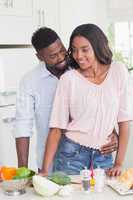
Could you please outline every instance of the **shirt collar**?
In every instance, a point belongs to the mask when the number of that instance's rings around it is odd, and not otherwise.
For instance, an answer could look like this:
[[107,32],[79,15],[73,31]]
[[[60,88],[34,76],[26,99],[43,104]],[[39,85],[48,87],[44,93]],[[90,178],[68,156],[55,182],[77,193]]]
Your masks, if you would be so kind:
[[[49,71],[46,67],[46,63],[42,61],[41,60],[39,64],[40,68],[40,76],[42,77],[46,77],[46,78],[50,76],[55,77],[58,79],[58,78]],[[69,66],[68,69],[69,70],[72,68]],[[66,71],[67,71],[67,70],[66,69]]]
[[41,77],[43,77],[54,76],[55,77],[48,69],[47,71],[46,64],[44,62],[40,62],[40,69]]

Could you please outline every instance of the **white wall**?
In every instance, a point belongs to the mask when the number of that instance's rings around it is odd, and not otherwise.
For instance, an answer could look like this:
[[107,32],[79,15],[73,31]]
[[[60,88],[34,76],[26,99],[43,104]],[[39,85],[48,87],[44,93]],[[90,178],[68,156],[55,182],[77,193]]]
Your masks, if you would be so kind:
[[60,32],[62,40],[66,46],[67,48],[68,46],[69,38],[72,31],[75,27],[83,23],[95,23],[100,26],[103,30],[106,30],[107,26],[107,21],[106,4],[106,0],[83,0],[66,0],[68,1],[63,0],[59,0],[60,2],[59,7],[60,5]]
[[133,18],[133,0],[108,0],[107,2],[108,12],[108,16],[111,22],[112,21],[123,21],[127,20],[131,21]]

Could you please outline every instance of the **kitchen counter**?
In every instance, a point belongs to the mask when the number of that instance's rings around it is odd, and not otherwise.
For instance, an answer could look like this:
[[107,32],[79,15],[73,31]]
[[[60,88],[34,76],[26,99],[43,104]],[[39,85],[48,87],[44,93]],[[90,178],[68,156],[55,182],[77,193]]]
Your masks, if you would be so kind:
[[73,192],[71,196],[67,197],[62,197],[54,195],[54,196],[48,198],[40,196],[37,194],[35,192],[33,188],[28,188],[25,194],[18,196],[8,196],[3,193],[2,189],[0,189],[0,200],[33,200],[39,200],[43,199],[48,200],[64,200],[62,199],[69,200],[133,200],[133,195],[130,195],[122,196],[118,194],[110,188],[107,186],[106,186],[103,193],[97,193],[93,192],[89,193],[85,193],[81,191],[79,191]]

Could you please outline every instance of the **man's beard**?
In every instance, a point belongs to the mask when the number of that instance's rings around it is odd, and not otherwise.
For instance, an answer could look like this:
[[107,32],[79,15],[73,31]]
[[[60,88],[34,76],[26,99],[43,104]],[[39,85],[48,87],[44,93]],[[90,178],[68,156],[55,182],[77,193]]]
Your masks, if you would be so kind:
[[68,69],[69,64],[68,60],[69,61],[68,57],[66,55],[65,59],[58,63],[57,63],[54,65],[47,64],[48,69],[53,70],[51,71],[55,70],[60,71],[66,71],[64,70]]
[[[46,66],[47,68],[51,73],[59,78],[64,72],[68,70],[68,66],[66,61],[65,65],[64,65],[61,67],[60,68],[57,64],[55,65],[49,65],[47,64]],[[61,63],[62,63],[62,62],[61,61]]]

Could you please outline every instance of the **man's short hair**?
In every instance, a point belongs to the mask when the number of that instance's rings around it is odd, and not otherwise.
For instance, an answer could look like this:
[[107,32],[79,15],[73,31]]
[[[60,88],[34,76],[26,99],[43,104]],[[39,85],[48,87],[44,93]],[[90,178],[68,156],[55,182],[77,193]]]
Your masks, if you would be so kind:
[[58,39],[60,39],[56,32],[53,30],[47,27],[42,27],[38,29],[33,33],[31,40],[33,46],[36,50],[36,51],[40,50],[49,46],[53,43]]

